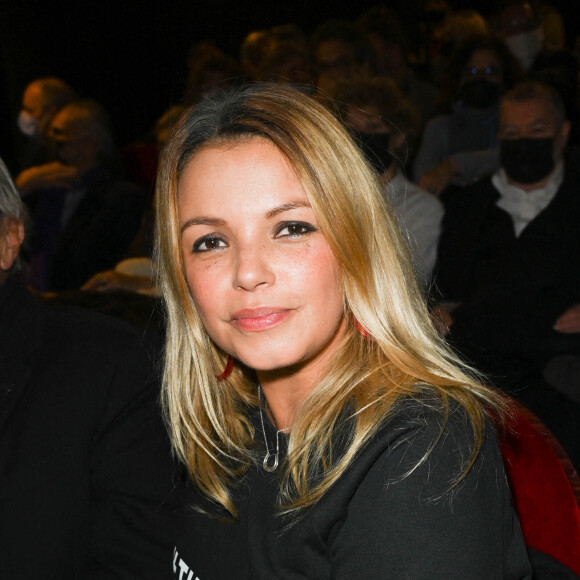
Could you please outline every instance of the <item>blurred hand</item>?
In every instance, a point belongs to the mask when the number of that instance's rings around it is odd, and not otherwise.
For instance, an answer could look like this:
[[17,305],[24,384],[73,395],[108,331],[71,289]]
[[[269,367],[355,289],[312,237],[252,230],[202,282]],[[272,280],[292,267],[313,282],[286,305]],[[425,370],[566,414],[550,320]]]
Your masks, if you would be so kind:
[[557,319],[553,328],[557,331],[563,333],[575,333],[580,332],[580,304],[573,306],[568,309]]
[[79,171],[76,167],[64,164],[58,161],[49,163],[32,167],[21,172],[16,178],[15,183],[21,194],[24,196],[38,190],[51,189],[72,189],[80,185],[81,175]]
[[155,287],[151,278],[140,276],[133,276],[120,273],[114,270],[109,270],[98,273],[86,282],[80,289],[84,291],[99,292],[104,293],[118,291],[136,292],[151,295],[155,293]]
[[447,159],[433,169],[423,175],[419,180],[418,185],[425,190],[434,195],[439,196],[447,187],[451,181],[455,173],[455,167],[450,159]]

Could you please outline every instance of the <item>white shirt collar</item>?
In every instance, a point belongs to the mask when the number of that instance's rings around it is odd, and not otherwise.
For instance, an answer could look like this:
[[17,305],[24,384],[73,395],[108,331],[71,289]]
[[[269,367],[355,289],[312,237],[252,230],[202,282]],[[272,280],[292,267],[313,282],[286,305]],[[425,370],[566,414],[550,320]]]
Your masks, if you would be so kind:
[[511,216],[514,226],[516,237],[520,235],[527,225],[547,207],[556,194],[564,178],[564,164],[562,160],[557,165],[547,182],[543,187],[529,191],[525,191],[509,183],[506,173],[503,169],[498,170],[492,177],[492,184],[497,189],[501,197],[495,204]]

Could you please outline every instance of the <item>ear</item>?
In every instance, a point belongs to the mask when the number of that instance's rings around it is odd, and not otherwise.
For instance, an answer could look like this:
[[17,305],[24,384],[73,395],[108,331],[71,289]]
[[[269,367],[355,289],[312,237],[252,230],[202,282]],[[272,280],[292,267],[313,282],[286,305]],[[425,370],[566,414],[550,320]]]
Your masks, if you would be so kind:
[[556,140],[557,156],[561,156],[568,142],[571,126],[570,122],[566,120],[562,124],[559,134]]
[[0,224],[0,269],[7,272],[12,267],[18,256],[20,248],[24,240],[25,235],[23,222],[15,219],[5,219],[4,223]]

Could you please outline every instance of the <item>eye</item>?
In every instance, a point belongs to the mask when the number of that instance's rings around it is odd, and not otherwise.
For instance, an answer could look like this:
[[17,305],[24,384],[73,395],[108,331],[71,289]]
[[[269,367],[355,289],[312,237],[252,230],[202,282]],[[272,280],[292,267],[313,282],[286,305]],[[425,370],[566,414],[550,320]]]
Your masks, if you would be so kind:
[[220,237],[215,235],[207,235],[197,240],[193,245],[192,249],[193,253],[200,253],[214,251],[218,250],[227,246],[226,242]]
[[296,221],[294,222],[285,222],[278,225],[275,231],[275,237],[278,238],[282,237],[291,238],[298,238],[312,232],[318,231],[316,227],[309,223]]
[[504,129],[500,131],[500,138],[505,139],[514,139],[518,138],[518,136],[517,132],[512,129]]

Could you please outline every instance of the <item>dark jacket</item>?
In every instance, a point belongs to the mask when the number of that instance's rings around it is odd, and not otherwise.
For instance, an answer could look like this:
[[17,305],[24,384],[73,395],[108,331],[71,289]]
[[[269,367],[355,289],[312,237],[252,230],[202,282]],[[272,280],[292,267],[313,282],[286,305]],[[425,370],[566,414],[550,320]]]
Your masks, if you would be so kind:
[[[258,415],[252,417],[256,442],[256,461],[234,490],[234,500],[239,512],[239,521],[231,523],[191,511],[183,520],[174,559],[174,579],[224,580],[232,578],[258,580],[285,579],[336,580],[357,578],[378,579],[530,579],[531,571],[519,524],[512,507],[501,456],[493,430],[488,426],[482,449],[475,464],[460,483],[450,491],[451,483],[459,477],[470,453],[472,430],[463,413],[456,408],[442,433],[443,418],[439,411],[408,399],[355,458],[346,471],[323,497],[297,521],[282,518],[276,506],[281,470],[268,474],[261,465],[266,452],[265,436],[271,453],[276,449],[276,430],[265,416],[265,435]],[[285,454],[287,436],[280,434],[280,453]],[[420,461],[440,435],[438,442],[426,460]],[[215,512],[211,505],[201,504],[204,509]],[[193,494],[192,503],[200,501]]]
[[120,179],[104,168],[100,167],[88,172],[77,189],[82,198],[64,227],[61,229],[61,220],[68,191],[50,190],[38,192],[28,200],[34,225],[31,252],[32,283],[38,288],[44,290],[58,290],[77,289],[96,273],[113,268],[126,254],[139,229],[148,201],[147,196],[136,184]]
[[145,579],[158,580],[168,576],[171,568],[172,532],[170,498],[173,486],[172,463],[167,439],[158,411],[158,382],[152,359],[153,353],[140,333],[123,323],[78,309],[50,308],[39,305],[15,279],[8,279],[0,290],[0,579]]
[[447,197],[435,276],[437,288],[443,300],[461,303],[452,315],[451,338],[456,346],[476,362],[481,362],[482,370],[499,374],[520,368],[522,373],[541,369],[553,355],[565,353],[580,353],[580,336],[559,333],[552,329],[557,319],[568,308],[580,302],[580,242],[578,226],[580,222],[580,178],[567,164],[564,182],[550,203],[516,238],[511,216],[495,204],[500,196],[489,178]]

